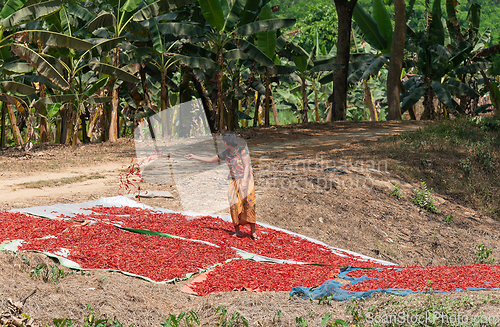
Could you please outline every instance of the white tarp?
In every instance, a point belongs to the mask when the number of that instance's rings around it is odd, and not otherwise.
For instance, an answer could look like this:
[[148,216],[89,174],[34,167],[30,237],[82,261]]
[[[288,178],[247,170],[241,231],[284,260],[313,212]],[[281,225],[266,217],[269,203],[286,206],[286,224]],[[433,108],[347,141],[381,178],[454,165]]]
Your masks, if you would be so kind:
[[[167,213],[178,213],[194,217],[203,216],[219,217],[225,221],[232,222],[230,215],[222,215],[206,214],[183,211],[175,211],[163,208],[149,206],[138,202],[123,196],[116,196],[114,197],[104,197],[96,200],[83,203],[57,204],[50,206],[44,206],[21,209],[12,209],[11,211],[27,213],[37,216],[49,218],[60,218],[61,215],[72,217],[79,213],[88,215],[93,212],[89,210],[85,210],[93,207],[97,205],[101,205],[105,207],[116,207],[125,206],[152,210]],[[328,245],[322,242],[309,237],[270,225],[263,223],[256,224],[266,228],[277,230],[306,239],[317,244],[323,245],[329,248],[336,254],[340,256],[345,256],[342,252],[359,257],[365,260],[369,260],[386,265],[396,265],[396,264],[386,261],[373,258],[347,250],[339,249]],[[292,261],[269,258],[253,254],[237,249],[236,249],[243,258],[251,258],[256,261],[267,261],[279,263],[285,262],[296,263]]]

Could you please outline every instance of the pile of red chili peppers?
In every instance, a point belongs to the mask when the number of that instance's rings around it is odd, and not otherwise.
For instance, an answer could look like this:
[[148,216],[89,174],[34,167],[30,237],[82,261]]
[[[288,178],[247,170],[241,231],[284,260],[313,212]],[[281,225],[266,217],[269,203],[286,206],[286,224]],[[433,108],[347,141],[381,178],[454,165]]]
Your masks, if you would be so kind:
[[[370,268],[348,272],[348,276],[356,278],[364,276],[369,278],[359,283],[342,286],[344,290],[364,292],[369,290],[394,288],[418,291],[453,291],[467,288],[500,288],[500,265],[481,265],[446,267],[405,267],[387,266],[340,251],[334,252],[327,247],[285,232],[259,226],[257,231],[261,239],[255,242],[248,237],[249,230],[245,227],[242,231],[246,237],[238,238],[231,235],[233,228],[232,224],[221,219],[209,216],[195,218],[176,213],[167,213],[131,207],[109,207],[97,206],[89,209],[92,213],[76,215],[65,220],[40,218],[13,212],[0,212],[0,243],[20,239],[24,241],[19,250],[33,250],[52,253],[61,253],[65,250],[64,256],[80,265],[84,269],[112,269],[146,277],[156,281],[168,281],[207,269],[219,263],[224,263],[209,271],[204,281],[193,284],[192,289],[200,295],[236,290],[287,291],[296,286],[314,287],[338,275],[339,267],[351,267]],[[296,261],[327,266],[255,262],[248,260],[235,260],[225,263],[228,259],[238,258],[235,248],[270,258]],[[148,230],[176,236],[184,239],[134,233],[121,228]],[[210,242],[211,245],[193,240]]]
[[75,223],[67,221],[57,219],[45,219],[28,215],[26,214],[16,212],[0,211],[0,243],[17,239],[32,240],[34,239],[58,234]]
[[424,267],[415,266],[409,267],[401,267],[385,269],[381,270],[377,269],[367,269],[350,271],[347,275],[351,277],[358,278],[364,276],[371,278],[358,283],[345,286],[341,289],[360,292],[377,289],[406,289],[414,291],[438,291],[451,292],[468,288],[500,288],[500,265],[478,264],[475,265],[458,266],[446,266]]
[[97,206],[89,209],[95,212],[89,215],[78,215],[73,219],[82,220],[91,220],[114,223],[126,228],[143,229],[164,233],[190,239],[206,241],[223,246],[227,246],[266,257],[271,258],[301,262],[345,267],[350,266],[375,268],[385,266],[376,262],[363,260],[363,259],[342,251],[333,252],[327,247],[307,240],[301,237],[273,229],[258,227],[258,232],[261,240],[257,242],[252,241],[249,236],[250,229],[245,225],[242,230],[247,237],[238,238],[230,235],[234,230],[232,223],[210,216],[198,217],[197,219],[177,213],[164,213],[136,208],[126,207],[107,207]]
[[202,296],[218,292],[227,292],[235,290],[282,291],[287,291],[296,286],[304,286],[311,287],[319,285],[329,279],[334,278],[338,275],[339,269],[325,266],[286,264],[277,264],[244,260],[234,260],[217,267],[206,274],[206,278],[203,282],[191,284],[191,288],[198,294]]
[[128,232],[109,224],[98,223],[85,226],[74,226],[53,238],[45,238],[28,241],[21,246],[19,250],[34,250],[52,253],[57,253],[61,248],[69,250],[69,254],[65,257],[77,263],[84,269],[109,269],[118,270],[150,278],[155,281],[165,281],[185,277],[189,273],[194,273],[230,259],[236,257],[235,251],[225,247],[220,247],[174,238],[153,236]]

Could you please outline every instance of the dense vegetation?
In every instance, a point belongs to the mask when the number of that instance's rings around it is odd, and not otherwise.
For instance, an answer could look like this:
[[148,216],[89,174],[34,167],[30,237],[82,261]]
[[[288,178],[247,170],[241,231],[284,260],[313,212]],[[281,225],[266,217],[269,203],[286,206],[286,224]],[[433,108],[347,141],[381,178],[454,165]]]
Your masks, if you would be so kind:
[[[397,55],[390,50],[393,36],[392,6],[378,0],[369,5],[362,1],[355,7],[351,35],[351,58],[342,65],[338,60],[342,55],[337,52],[337,31],[340,25],[334,6],[320,0],[296,3],[290,7],[285,1],[215,0],[100,0],[80,2],[0,0],[0,97],[2,112],[2,129],[1,146],[38,142],[73,143],[115,139],[132,131],[141,122],[147,126],[159,125],[161,136],[180,131],[174,127],[188,123],[174,106],[197,98],[202,101],[196,115],[206,114],[211,132],[249,126],[348,119],[384,120],[391,111],[387,101],[389,85],[401,89],[401,113],[408,112],[408,118],[437,119],[461,114],[474,115],[499,107],[500,94],[496,79],[500,61],[494,37],[484,23],[486,9],[476,3],[459,5],[452,1],[433,0],[426,15],[420,1],[408,6],[408,14],[404,71],[397,83],[388,81],[388,65]],[[348,73],[345,83],[336,78],[340,71]],[[489,94],[492,103],[487,99],[479,100],[483,94]],[[343,114],[334,104],[343,103]],[[150,118],[162,111],[161,118]]]
[[[488,27],[492,32],[492,43],[498,44],[500,37],[500,17],[497,12],[500,8],[498,1],[492,0],[459,1],[456,8],[458,20],[461,26],[465,26],[467,19],[467,14],[472,3],[478,3],[481,7],[481,25],[480,29],[483,33]],[[281,8],[277,14],[280,17],[293,17],[297,19],[297,25],[289,29],[295,29],[300,25],[311,21],[310,17],[312,12],[321,11],[325,13],[334,8],[332,1],[322,0],[272,0],[270,4],[277,5]],[[425,0],[416,0],[413,12],[408,24],[413,29],[421,29],[425,28],[426,22]],[[372,13],[372,1],[368,0],[358,0],[359,4],[370,13]],[[317,16],[314,24],[320,25],[336,18],[328,15],[324,20],[321,16]],[[392,18],[394,14],[393,6],[388,6],[388,11]],[[447,11],[444,2],[442,8],[443,12]],[[336,26],[331,26],[332,31]],[[409,5],[410,1],[405,1]]]

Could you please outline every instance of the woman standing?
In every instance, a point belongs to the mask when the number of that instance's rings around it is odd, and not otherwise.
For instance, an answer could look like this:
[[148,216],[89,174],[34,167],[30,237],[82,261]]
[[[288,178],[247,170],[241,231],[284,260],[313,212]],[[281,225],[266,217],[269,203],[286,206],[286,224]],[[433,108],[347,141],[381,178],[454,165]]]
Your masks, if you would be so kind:
[[223,135],[224,151],[213,157],[202,157],[191,154],[185,156],[186,159],[192,159],[206,163],[213,163],[223,161],[227,163],[229,170],[229,178],[228,198],[230,205],[231,216],[235,230],[235,236],[241,237],[240,226],[250,224],[251,230],[251,237],[254,241],[259,239],[255,231],[256,216],[255,213],[255,206],[256,198],[254,188],[254,181],[253,174],[250,163],[250,157],[248,151],[245,147],[239,147],[236,134],[233,132],[227,132]]

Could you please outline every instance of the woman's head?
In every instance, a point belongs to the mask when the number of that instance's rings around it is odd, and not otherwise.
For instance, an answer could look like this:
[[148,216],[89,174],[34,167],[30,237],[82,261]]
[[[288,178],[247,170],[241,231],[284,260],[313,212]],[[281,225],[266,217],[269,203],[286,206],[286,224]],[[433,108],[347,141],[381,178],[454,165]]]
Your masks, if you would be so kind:
[[234,146],[234,147],[238,146],[238,142],[236,134],[233,132],[227,131],[229,132],[224,133],[223,137],[223,141],[229,146]]

